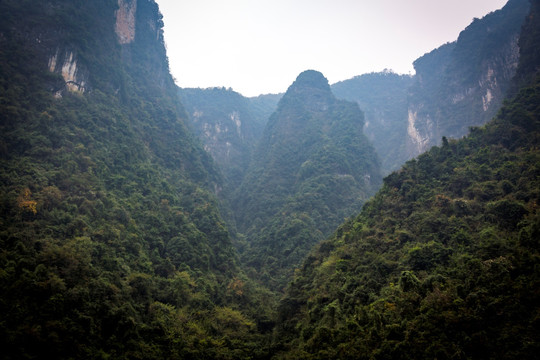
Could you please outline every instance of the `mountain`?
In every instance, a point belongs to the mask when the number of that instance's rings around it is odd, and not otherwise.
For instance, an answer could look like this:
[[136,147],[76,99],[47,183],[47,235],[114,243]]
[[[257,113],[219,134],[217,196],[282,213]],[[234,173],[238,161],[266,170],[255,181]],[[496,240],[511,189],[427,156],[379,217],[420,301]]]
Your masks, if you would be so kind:
[[400,75],[387,70],[380,73],[365,74],[332,85],[331,88],[336,97],[347,100],[357,102],[365,116],[364,132],[373,145],[381,159],[381,170],[385,174],[398,169],[404,162],[410,158],[406,151],[406,143],[408,103],[408,91],[414,82],[414,77],[407,75]]
[[381,179],[377,157],[367,138],[363,134],[363,115],[355,103],[335,99],[325,77],[319,72],[309,70],[300,74],[280,100],[276,112],[270,117],[243,183],[238,190],[233,205],[239,232],[245,235],[246,241],[240,248],[243,262],[253,269],[255,276],[275,290],[283,287],[294,268],[313,245],[331,233],[335,227],[347,217],[358,211],[363,203],[379,186]]
[[476,126],[484,124],[496,114],[505,97],[516,71],[519,59],[519,50],[518,41],[521,28],[529,9],[529,0],[510,0],[502,9],[491,13],[481,19],[475,19],[459,36],[457,41],[446,44],[414,61],[416,83],[411,87],[408,102],[407,152],[410,157],[418,155],[434,145],[439,144],[442,136],[459,138],[467,134],[470,126]]
[[505,101],[497,116],[485,126],[472,128],[470,134],[461,140],[442,139],[442,144],[408,162],[398,171],[386,176],[382,189],[364,207],[359,216],[340,226],[334,235],[311,252],[294,278],[281,302],[274,346],[275,359],[435,359],[532,359],[537,357],[540,345],[538,314],[540,310],[540,256],[538,242],[540,238],[540,216],[537,205],[540,200],[540,76],[536,45],[540,38],[540,1],[534,0],[519,41],[522,56],[515,81],[521,88],[514,97]]
[[223,185],[215,164],[186,126],[187,116],[177,97],[177,90],[170,75],[163,40],[161,13],[153,0],[38,0],[0,1],[0,237],[0,345],[4,359],[39,358],[71,359],[76,358],[154,359],[253,358],[262,351],[262,337],[268,322],[268,302],[256,299],[269,297],[249,281],[237,265],[237,257],[227,229],[218,209],[215,190]]
[[365,113],[366,123],[364,131],[372,142],[381,160],[381,168],[384,175],[396,170],[406,161],[439,144],[442,137],[459,138],[467,134],[469,127],[484,124],[495,115],[510,89],[511,81],[516,71],[519,58],[519,32],[529,8],[529,0],[511,0],[502,9],[489,14],[481,19],[476,19],[461,32],[457,41],[445,44],[414,61],[416,74],[412,76],[394,74],[390,71],[362,75],[332,85],[332,90],[338,98],[357,102]]
[[[169,72],[159,9],[154,0],[1,0],[0,7],[0,219],[0,345],[4,359],[254,359],[343,358],[360,359],[535,358],[539,350],[539,309],[540,169],[540,75],[540,0],[534,0],[518,38],[524,1],[511,0],[505,8],[471,24],[456,43],[444,46],[418,60],[415,79],[388,73],[366,75],[343,84],[342,93],[359,103],[366,96],[367,128],[359,104],[337,99],[323,74],[311,70],[301,73],[284,95],[266,95],[248,100],[227,89],[180,90],[185,106]],[[459,141],[442,137],[442,143],[385,178],[382,189],[368,201],[382,182],[377,154],[363,130],[375,138],[403,108],[404,83],[409,82],[406,114],[414,113],[413,129],[429,135],[422,121],[438,117],[433,137],[465,127],[457,118],[483,119],[503,93],[512,94],[494,120]],[[230,224],[222,189],[229,187],[235,218]],[[223,158],[221,141],[230,141],[235,151]],[[358,99],[346,92],[349,84],[367,93]],[[212,130],[206,141],[193,133],[206,128]],[[202,110],[198,125],[184,110],[192,115]],[[394,105],[380,112],[385,97]],[[395,86],[399,91],[385,96],[386,88]],[[470,88],[464,99],[452,96]],[[253,152],[248,164],[243,152]],[[385,165],[394,166],[386,153]],[[394,135],[386,136],[402,146]]]
[[259,118],[264,119],[264,123],[266,124],[266,122],[270,116],[276,109],[280,99],[283,95],[283,93],[278,94],[262,94],[258,96],[249,98],[251,104],[254,109],[254,111],[258,114]]
[[179,89],[180,99],[184,105],[189,115],[190,124],[197,136],[202,140],[205,150],[210,153],[224,175],[226,182],[233,192],[239,186],[249,165],[254,148],[261,135],[268,117],[268,111],[263,107],[258,107],[252,104],[251,99],[244,97],[240,94],[229,89],[221,88],[210,88],[208,89]]

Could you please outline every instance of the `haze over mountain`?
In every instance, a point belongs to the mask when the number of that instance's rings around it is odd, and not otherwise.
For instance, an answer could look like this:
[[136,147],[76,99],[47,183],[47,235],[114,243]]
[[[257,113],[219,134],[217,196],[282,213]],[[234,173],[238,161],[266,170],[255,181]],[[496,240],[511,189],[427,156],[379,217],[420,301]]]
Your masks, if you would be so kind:
[[481,19],[477,19],[462,32],[456,42],[444,45],[415,61],[416,81],[409,94],[407,151],[409,155],[416,156],[439,143],[442,136],[457,138],[467,134],[470,126],[482,125],[496,114],[515,74],[519,60],[519,36],[523,22],[529,10],[529,2],[525,0],[511,0],[500,10],[492,13]]
[[540,309],[539,286],[540,216],[537,205],[540,200],[540,80],[538,48],[530,49],[540,42],[540,2],[535,0],[519,41],[522,55],[516,80],[523,87],[516,96],[506,102],[497,116],[484,127],[475,129],[465,139],[448,141],[445,137],[441,147],[434,147],[386,178],[382,189],[363,209],[359,216],[340,227],[332,238],[320,244],[308,257],[289,288],[281,304],[275,345],[276,359],[375,359],[534,359],[540,349],[540,335],[537,314]]
[[529,8],[529,0],[511,0],[502,9],[476,20],[461,32],[457,41],[445,44],[414,61],[415,76],[398,75],[388,71],[363,75],[331,85],[334,93],[340,98],[357,102],[366,115],[365,133],[373,143],[382,161],[382,169],[385,174],[398,169],[406,161],[440,143],[442,136],[459,138],[467,134],[469,127],[484,124],[496,114],[508,90],[519,60],[519,48],[517,44],[521,27]]
[[246,98],[230,89],[220,88],[210,88],[208,89],[179,89],[180,101],[184,104],[189,115],[190,124],[195,134],[202,140],[205,150],[211,154],[216,162],[221,168],[226,179],[226,184],[230,186],[230,191],[234,191],[241,183],[249,165],[253,151],[262,134],[268,118],[275,108],[280,95],[262,95],[256,98]]
[[[162,17],[154,0],[0,0],[0,287],[0,347],[4,359],[534,359],[540,350],[540,259],[540,150],[540,0],[510,0],[505,8],[471,24],[455,43],[446,44],[418,60],[416,78],[387,72],[363,75],[331,87],[322,72],[303,70],[284,94],[246,98],[229,89],[178,89],[170,75],[164,42]],[[381,172],[397,167],[404,158],[416,155],[409,146],[411,110],[415,115],[412,128],[431,142],[442,142],[382,179]],[[459,140],[467,126],[487,122]]]
[[399,75],[390,71],[378,73],[365,74],[332,85],[332,90],[338,98],[357,102],[366,117],[364,131],[375,148],[377,153],[381,160],[381,171],[386,174],[393,170],[399,169],[404,162],[412,156],[406,152],[406,146],[408,98],[409,90],[414,83],[414,77],[407,75]]
[[331,92],[328,82],[321,73],[310,70],[301,73],[280,100],[276,112],[272,114],[264,131],[246,176],[233,201],[233,209],[236,216],[238,230],[246,237],[245,249],[241,249],[243,262],[254,269],[263,282],[274,288],[284,286],[293,269],[315,243],[328,236],[339,223],[359,210],[364,201],[374,193],[381,180],[378,159],[368,140],[363,134],[363,115],[355,103],[337,100]]
[[506,0],[465,0],[443,1],[415,0],[400,1],[392,0],[365,1],[345,0],[259,0],[255,1],[229,0],[225,2],[217,0],[180,1],[174,0],[158,0],[165,18],[165,35],[172,71],[180,87],[230,87],[245,96],[283,92],[299,73],[307,69],[315,69],[322,72],[332,83],[350,78],[355,75],[377,71],[387,68],[403,74],[414,73],[412,64],[415,59],[446,42],[454,41],[462,30],[473,20],[502,7]]

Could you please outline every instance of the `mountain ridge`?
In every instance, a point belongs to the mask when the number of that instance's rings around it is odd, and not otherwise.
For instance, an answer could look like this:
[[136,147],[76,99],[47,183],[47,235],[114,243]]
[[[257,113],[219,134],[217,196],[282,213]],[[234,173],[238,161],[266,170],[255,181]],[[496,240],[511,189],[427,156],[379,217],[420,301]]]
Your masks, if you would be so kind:
[[[540,83],[536,68],[523,57],[518,70],[529,69],[528,82],[523,84],[523,76],[514,79],[524,87],[512,98],[506,101],[496,117],[482,127],[472,128],[469,135],[457,141],[443,137],[441,146],[435,146],[384,179],[384,186],[364,207],[361,213],[341,226],[331,238],[323,242],[309,254],[281,301],[275,340],[275,359],[309,358],[314,359],[341,358],[369,359],[498,358],[535,358],[540,342],[537,319],[529,315],[538,312],[538,244],[540,220],[536,204],[539,200],[539,182]],[[529,17],[522,31],[523,44],[536,44],[540,32],[528,30],[533,26],[538,27],[538,13],[540,2],[535,0]],[[533,50],[523,47],[521,51],[527,52]]]
[[[519,39],[521,55],[514,82],[505,90],[516,96],[506,101],[495,119],[461,140],[442,138],[441,143],[385,178],[381,190],[370,199],[382,182],[377,154],[363,131],[375,122],[365,118],[357,103],[338,99],[322,73],[312,70],[302,72],[276,106],[239,186],[234,194],[237,202],[225,205],[219,197],[228,178],[195,134],[187,114],[203,110],[181,101],[168,68],[159,9],[154,0],[5,0],[0,2],[0,187],[0,344],[5,358],[226,359],[348,358],[361,359],[534,358],[539,349],[538,298],[539,180],[539,116],[540,92],[538,56],[540,1],[534,0]],[[214,134],[242,135],[243,115],[223,106],[224,122]],[[275,98],[258,97],[257,112],[239,94],[218,88],[209,103],[224,93],[258,114],[269,113]],[[404,77],[385,73],[359,78],[366,84],[381,76],[398,84],[395,113],[403,111]],[[458,44],[443,47],[420,61],[447,66]],[[446,74],[436,70],[428,75],[447,81]],[[234,208],[236,219],[228,220],[227,206]],[[487,74],[484,68],[474,74],[476,82]],[[448,55],[443,65],[435,61],[444,51]],[[482,97],[476,97],[475,108],[483,109]],[[509,1],[521,10],[522,0]],[[440,87],[433,83],[417,91]],[[479,19],[473,27],[485,28]]]
[[0,220],[0,309],[4,315],[0,324],[1,345],[5,359],[34,358],[216,358],[259,353],[264,331],[255,330],[268,324],[271,303],[255,300],[266,292],[249,281],[238,265],[237,255],[214,193],[222,178],[211,158],[187,128],[185,110],[177,100],[176,88],[169,72],[162,32],[161,15],[154,1],[99,0],[95,1],[49,0],[41,2],[23,1],[0,1],[3,20],[0,24]]
[[527,0],[511,0],[503,8],[474,21],[462,31],[456,41],[444,44],[418,58],[413,63],[416,73],[412,76],[394,74],[390,71],[363,75],[334,84],[332,88],[338,97],[357,102],[366,113],[366,133],[375,146],[382,161],[383,171],[386,175],[398,169],[405,161],[415,157],[435,145],[440,145],[442,137],[459,138],[467,134],[470,126],[482,125],[496,114],[510,88],[511,80],[517,68],[519,53],[518,43],[520,27],[526,17],[529,5]]
[[333,226],[354,213],[376,188],[380,177],[376,155],[363,134],[363,115],[356,104],[337,99],[332,95],[328,82],[320,72],[309,70],[300,74],[281,99],[275,112],[271,115],[262,136],[245,179],[238,191],[233,205],[239,231],[245,236],[245,241],[241,246],[242,257],[247,265],[254,268],[256,276],[275,287],[282,287],[287,276],[310,246],[330,232]]

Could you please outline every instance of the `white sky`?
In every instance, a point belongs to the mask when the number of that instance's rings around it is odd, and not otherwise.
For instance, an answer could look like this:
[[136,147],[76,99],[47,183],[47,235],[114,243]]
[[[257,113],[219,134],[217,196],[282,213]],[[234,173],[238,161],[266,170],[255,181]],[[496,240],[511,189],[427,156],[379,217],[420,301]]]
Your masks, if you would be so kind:
[[480,18],[490,12],[501,8],[508,0],[156,0],[164,17],[165,38],[171,71],[180,87],[205,87],[221,86],[230,87],[246,96],[284,92],[301,71],[312,69],[322,72],[331,84],[358,75],[387,68],[399,73],[413,73],[412,61],[447,42],[456,40],[460,32],[476,17]]

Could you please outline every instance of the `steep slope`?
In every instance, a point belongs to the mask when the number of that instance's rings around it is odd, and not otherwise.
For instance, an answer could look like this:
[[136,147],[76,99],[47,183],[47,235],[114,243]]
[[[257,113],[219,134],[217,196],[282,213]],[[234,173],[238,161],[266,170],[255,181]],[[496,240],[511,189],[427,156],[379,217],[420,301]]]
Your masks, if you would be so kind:
[[531,10],[525,22],[518,44],[520,48],[520,63],[513,83],[512,90],[513,93],[517,92],[522,86],[526,85],[540,73],[540,21],[534,18],[540,14],[540,3],[535,0],[531,2]]
[[222,171],[230,191],[234,191],[240,184],[248,168],[255,145],[260,138],[268,117],[264,107],[260,110],[261,106],[254,106],[249,98],[245,98],[240,94],[229,89],[221,88],[210,88],[208,89],[179,89],[180,98],[188,113],[191,126],[198,137],[202,140],[205,150],[211,154],[216,163]]
[[363,133],[363,117],[356,104],[338,100],[332,95],[327,81],[321,73],[312,70],[301,73],[280,101],[276,112],[271,116],[264,132],[245,180],[239,189],[234,207],[239,231],[246,236],[242,257],[243,261],[254,269],[257,276],[272,288],[277,289],[284,286],[293,269],[313,245],[326,236],[347,217],[359,210],[361,205],[374,191],[380,183],[379,165],[374,151]]
[[409,157],[413,157],[439,143],[442,136],[459,138],[467,134],[469,127],[484,124],[496,114],[505,96],[517,68],[519,57],[518,39],[520,30],[529,9],[529,0],[510,0],[502,9],[489,14],[481,19],[475,19],[459,36],[458,41],[444,45],[414,62],[416,73],[416,83],[411,87],[408,102],[407,152]]
[[264,94],[254,97],[250,97],[249,99],[254,111],[257,115],[257,117],[264,121],[265,125],[270,116],[277,108],[279,101],[282,97],[283,93],[277,94]]
[[[527,60],[518,71],[523,88],[511,101],[507,101],[496,118],[482,128],[474,128],[469,136],[459,141],[443,139],[443,144],[409,162],[399,171],[385,178],[383,188],[364,208],[358,217],[342,225],[333,236],[311,253],[291,284],[281,305],[275,345],[276,358],[343,359],[534,359],[540,349],[539,323],[540,285],[540,216],[537,205],[540,200],[540,80],[537,73],[538,65]],[[536,0],[520,39],[523,54],[535,51],[524,44],[538,44],[538,25],[540,2]]]
[[356,102],[365,113],[366,119],[365,132],[374,145],[381,160],[383,175],[397,169],[407,160],[416,156],[433,146],[439,144],[442,137],[459,138],[467,134],[469,127],[484,124],[495,115],[508,91],[517,67],[519,56],[519,32],[529,7],[528,0],[510,0],[503,9],[494,12],[481,19],[476,19],[460,35],[457,41],[448,43],[417,59],[414,64],[416,76],[397,75],[387,71],[379,73],[367,74],[332,85],[332,89],[337,97]]
[[406,121],[408,108],[407,98],[409,89],[413,83],[414,77],[407,75],[401,75],[388,71],[378,73],[372,73],[359,76],[331,85],[332,91],[338,98],[356,102],[364,113],[365,117],[364,132],[373,145],[381,159],[381,169],[384,175],[398,169],[409,157],[405,150],[407,127]]
[[265,323],[265,303],[253,301],[254,288],[239,271],[226,227],[221,219],[212,191],[221,184],[211,159],[194,140],[184,123],[186,116],[177,99],[175,86],[169,73],[163,41],[161,15],[152,0],[36,0],[0,1],[0,233],[0,345],[4,359],[37,358],[71,359],[76,358],[155,359],[256,357],[261,348],[256,326]]

